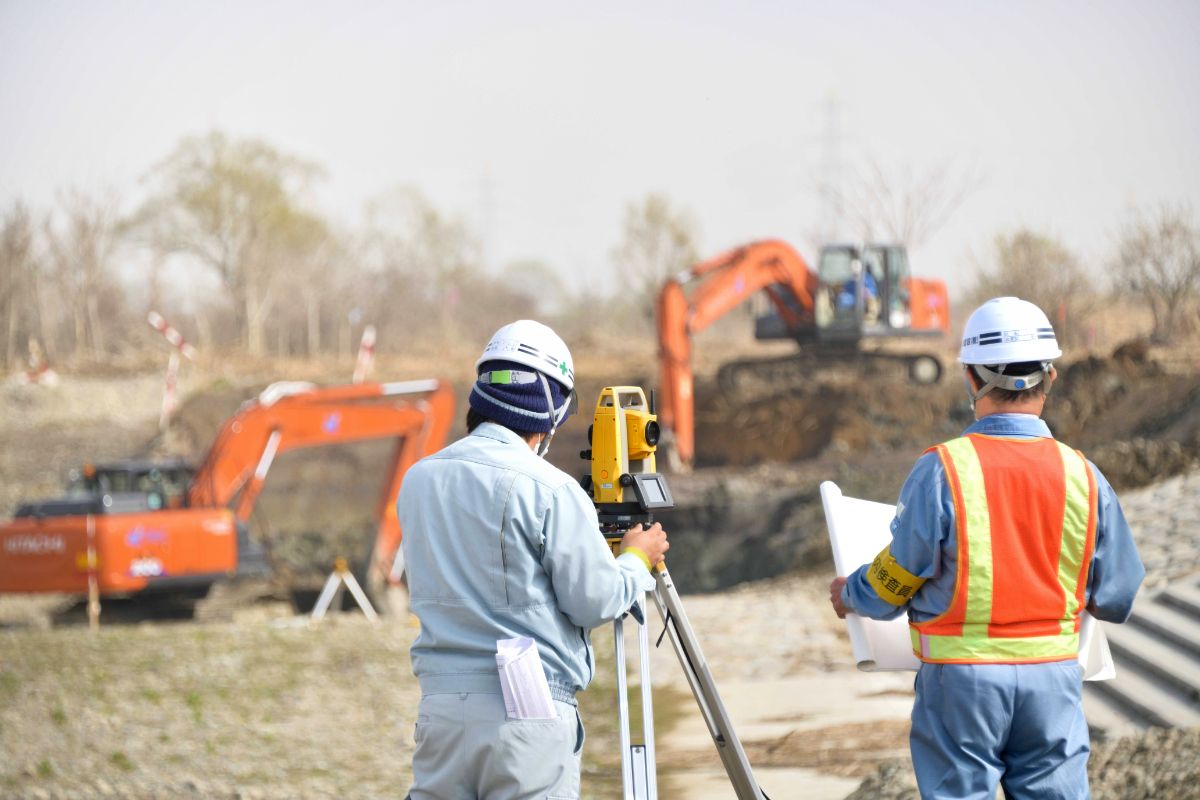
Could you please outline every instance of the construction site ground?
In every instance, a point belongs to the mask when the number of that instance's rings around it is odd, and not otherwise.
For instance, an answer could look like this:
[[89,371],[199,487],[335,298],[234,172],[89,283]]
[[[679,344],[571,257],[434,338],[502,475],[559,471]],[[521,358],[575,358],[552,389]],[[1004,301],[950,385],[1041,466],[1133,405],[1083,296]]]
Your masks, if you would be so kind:
[[[238,610],[232,622],[197,622],[135,605],[107,604],[100,632],[89,632],[68,597],[0,597],[0,797],[369,797],[404,795],[417,695],[406,652],[416,630],[402,613],[374,628],[352,613],[313,629],[297,616],[294,593]],[[831,375],[770,399],[721,395],[702,367],[697,392],[698,469],[669,477],[680,507],[665,518],[672,535],[671,567],[695,629],[760,781],[771,797],[913,797],[906,751],[912,675],[855,672],[844,630],[829,608],[826,589],[832,570],[816,485],[834,479],[849,494],[892,503],[909,466],[925,446],[957,434],[970,420],[955,375],[936,388],[914,390],[892,376]],[[1196,365],[1174,355],[1135,346],[1065,364],[1047,416],[1058,437],[1083,448],[1120,490],[1150,573],[1147,590],[1200,571],[1200,377]],[[200,457],[221,420],[276,376],[329,382],[349,372],[349,364],[225,364],[194,367],[181,375],[182,412],[166,435],[156,431],[162,375],[143,369],[110,374],[67,373],[58,388],[0,385],[0,518],[8,518],[19,501],[57,494],[66,471],[84,461],[152,454]],[[320,582],[336,554],[366,553],[377,486],[366,479],[380,453],[349,447],[318,465],[302,457],[277,465],[256,515],[257,533],[270,541],[277,565],[296,584]],[[665,647],[653,657],[662,797],[700,798],[732,796],[672,653]],[[1100,743],[1092,765],[1096,797],[1196,797],[1198,733],[1194,729]],[[612,797],[618,781],[610,632],[599,630],[599,676],[583,699],[587,732],[585,797]],[[582,417],[604,383],[653,384],[651,358],[580,359]],[[389,380],[444,375],[465,399],[470,374],[443,372],[447,363],[473,363],[466,352],[425,364],[380,362],[376,373]],[[578,474],[587,419],[576,419],[556,438],[551,460]]]

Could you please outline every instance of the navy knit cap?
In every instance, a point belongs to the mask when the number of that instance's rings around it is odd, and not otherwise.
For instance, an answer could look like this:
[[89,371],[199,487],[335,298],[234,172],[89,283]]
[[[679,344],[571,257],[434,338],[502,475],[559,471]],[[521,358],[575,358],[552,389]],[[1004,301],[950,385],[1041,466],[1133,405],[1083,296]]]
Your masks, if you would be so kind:
[[[469,406],[484,417],[512,430],[524,433],[549,433],[555,426],[553,416],[547,412],[544,383],[540,378],[532,382],[522,383],[515,382],[503,383],[476,381],[469,396]],[[549,388],[554,408],[554,416],[562,415],[558,425],[565,421],[569,413],[568,409],[569,391],[557,380],[548,377],[545,383]],[[527,366],[513,362],[497,360],[484,362],[479,365],[479,374],[508,370],[539,374]]]

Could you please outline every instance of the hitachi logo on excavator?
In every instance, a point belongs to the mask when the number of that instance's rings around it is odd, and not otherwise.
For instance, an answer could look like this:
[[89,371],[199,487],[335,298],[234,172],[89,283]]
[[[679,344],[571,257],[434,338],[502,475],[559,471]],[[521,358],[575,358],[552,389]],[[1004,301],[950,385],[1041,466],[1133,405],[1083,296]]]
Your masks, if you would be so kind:
[[37,555],[60,554],[65,552],[65,541],[61,535],[40,533],[11,536],[4,541],[4,550],[6,554],[19,555]]

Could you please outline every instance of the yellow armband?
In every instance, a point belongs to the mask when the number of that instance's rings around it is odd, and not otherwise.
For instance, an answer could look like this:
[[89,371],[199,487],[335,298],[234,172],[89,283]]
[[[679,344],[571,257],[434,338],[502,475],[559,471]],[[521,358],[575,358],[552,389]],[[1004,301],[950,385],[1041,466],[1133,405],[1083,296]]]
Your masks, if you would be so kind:
[[881,599],[892,605],[901,606],[909,602],[925,580],[912,574],[899,565],[891,554],[889,545],[877,555],[867,570],[867,581]]
[[622,553],[628,553],[635,556],[644,564],[648,571],[654,572],[647,554],[639,548],[631,546],[627,547],[624,547]]

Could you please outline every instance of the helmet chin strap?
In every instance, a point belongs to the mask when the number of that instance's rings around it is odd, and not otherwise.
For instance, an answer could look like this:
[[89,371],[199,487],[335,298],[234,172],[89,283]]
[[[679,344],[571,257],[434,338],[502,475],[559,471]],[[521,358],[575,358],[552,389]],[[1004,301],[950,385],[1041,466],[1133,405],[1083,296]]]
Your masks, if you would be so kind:
[[537,454],[540,458],[545,458],[550,446],[551,441],[556,431],[559,421],[559,416],[554,408],[552,396],[546,376],[539,371],[537,373],[543,388],[547,406],[547,412],[551,420],[551,430],[543,438],[538,447]]
[[[1007,364],[998,365],[998,369],[994,370],[984,365],[968,365],[964,373],[964,384],[970,401],[971,411],[975,411],[977,401],[993,389],[998,388],[1014,391],[1021,391],[1032,388],[1045,382],[1044,394],[1048,394],[1051,386],[1049,377],[1052,366],[1051,362],[1047,361],[1041,363],[1041,370],[1027,375],[1013,376],[1004,374]],[[984,382],[983,386],[976,392],[968,374],[972,369]]]

